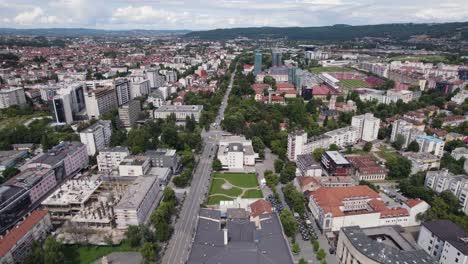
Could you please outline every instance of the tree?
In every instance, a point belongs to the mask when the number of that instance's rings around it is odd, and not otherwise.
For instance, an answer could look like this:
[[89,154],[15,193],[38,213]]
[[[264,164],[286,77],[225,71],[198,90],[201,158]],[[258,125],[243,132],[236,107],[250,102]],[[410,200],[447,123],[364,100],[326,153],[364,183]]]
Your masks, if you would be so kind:
[[186,119],[185,127],[187,131],[191,132],[195,132],[194,131],[196,127],[196,123],[195,119],[193,115],[189,116],[187,116]]
[[298,263],[299,264],[308,264],[308,262],[303,258],[301,258]]
[[213,161],[212,165],[212,169],[215,171],[220,171],[222,169],[222,165],[221,161],[217,158],[216,157]]
[[176,198],[174,190],[170,187],[165,187],[165,188],[163,192],[163,202],[171,202],[176,201]]
[[273,191],[275,191],[275,187],[278,185],[279,181],[279,177],[277,175],[270,171],[265,171],[264,178],[265,176],[266,185]]
[[283,169],[280,174],[280,179],[281,183],[285,184],[291,181],[295,178],[296,167],[294,163],[288,163]]
[[301,250],[299,244],[297,243],[293,243],[292,248],[292,252],[295,254],[299,254]]
[[399,134],[398,134],[395,139],[395,140],[392,144],[393,147],[398,150],[402,150],[401,149],[405,143],[405,137],[403,135]]
[[260,137],[255,136],[255,137],[252,138],[252,145],[255,152],[258,153],[261,158],[264,158],[264,153],[265,145]]
[[340,149],[336,144],[332,144],[329,146],[329,150],[332,151],[338,151]]
[[412,141],[408,144],[407,151],[414,152],[419,152],[420,148],[418,143],[414,140]]
[[140,249],[140,253],[141,253],[145,261],[145,263],[150,263],[154,262],[155,259],[159,249],[158,248],[157,244],[149,242],[145,242]]
[[407,177],[410,175],[411,171],[412,163],[406,158],[398,155],[389,159],[388,158],[386,165],[389,170],[389,171],[388,175],[390,179],[402,179]]
[[317,256],[317,259],[321,261],[321,260],[325,259],[326,255],[326,253],[323,249],[319,249],[316,256]]
[[275,172],[278,173],[280,173],[282,170],[284,166],[284,161],[280,159],[276,159],[274,163]]
[[31,246],[31,250],[30,251],[23,260],[22,264],[43,264],[44,262],[44,258],[42,246],[37,241],[33,241]]
[[14,167],[8,167],[2,173],[2,177],[4,182],[5,181],[12,177],[16,175],[21,171]]
[[289,209],[284,209],[281,213],[280,218],[285,234],[289,237],[293,237],[296,235],[297,231],[297,223],[293,215]]
[[325,152],[325,149],[323,148],[316,148],[312,153],[312,155],[315,161],[320,162],[322,156]]
[[368,152],[372,150],[373,144],[370,142],[366,142],[363,148],[364,151]]
[[54,146],[53,142],[52,142],[47,134],[43,134],[45,135],[42,135],[41,142],[40,142],[44,151],[46,151],[50,149]]
[[285,197],[287,201],[289,201],[293,208],[295,212],[301,215],[305,214],[305,203],[303,194],[295,188],[295,187],[292,183],[288,183],[285,187],[284,185],[283,192]]
[[126,239],[131,247],[137,247],[141,245],[142,239],[142,234],[139,226],[138,226],[130,225],[125,233],[125,235]]
[[61,264],[65,262],[65,258],[63,253],[62,252],[62,244],[50,236],[48,236],[45,241],[43,251],[44,259],[44,263],[51,264]]
[[312,241],[313,248],[315,253],[316,252],[320,249],[320,246],[318,240],[314,239]]

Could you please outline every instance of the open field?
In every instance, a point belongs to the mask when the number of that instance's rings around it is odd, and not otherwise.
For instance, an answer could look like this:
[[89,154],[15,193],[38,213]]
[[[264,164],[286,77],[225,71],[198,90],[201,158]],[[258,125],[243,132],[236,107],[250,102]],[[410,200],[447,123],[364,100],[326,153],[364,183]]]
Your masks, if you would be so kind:
[[356,79],[349,79],[347,80],[340,80],[339,85],[340,85],[346,88],[362,87],[363,88],[369,87],[369,85],[364,81]]
[[402,55],[389,58],[393,61],[410,61],[415,62],[422,61],[430,63],[436,63],[443,62],[447,63],[448,59],[443,55]]
[[87,264],[92,263],[96,260],[100,258],[113,252],[120,252],[137,251],[139,250],[131,247],[128,244],[124,243],[117,246],[80,246],[76,245],[72,246],[64,246],[63,252],[67,261],[66,260],[65,264]]
[[398,155],[397,153],[387,149],[388,148],[382,147],[381,147],[378,152],[376,152],[378,156],[386,160],[387,162],[390,159],[394,158]]
[[3,129],[7,127],[17,126],[18,125],[23,124],[32,118],[41,117],[47,116],[47,114],[42,112],[40,112],[30,115],[19,116],[7,118],[0,118],[0,129]]
[[318,67],[316,68],[309,68],[310,72],[317,74],[324,72],[352,72],[353,70],[347,68],[339,67]]
[[247,198],[262,198],[263,196],[258,184],[257,178],[255,174],[233,173],[215,173],[209,193],[209,197],[207,203],[211,205],[216,204],[223,200],[233,200],[238,197]]

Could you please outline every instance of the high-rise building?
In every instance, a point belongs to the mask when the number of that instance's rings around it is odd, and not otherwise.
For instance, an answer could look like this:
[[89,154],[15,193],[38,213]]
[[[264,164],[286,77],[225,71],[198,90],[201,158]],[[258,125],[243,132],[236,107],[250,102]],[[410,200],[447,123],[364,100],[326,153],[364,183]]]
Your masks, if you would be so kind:
[[256,75],[262,71],[262,53],[259,51],[255,51],[254,68],[254,75]]
[[112,134],[111,121],[105,120],[100,120],[80,132],[80,139],[82,143],[86,145],[88,155],[93,156],[98,152],[102,150],[109,145],[111,136]]
[[177,80],[177,73],[174,71],[167,71],[165,75],[166,82],[176,82]]
[[280,50],[278,49],[272,49],[272,65],[273,67],[277,67],[282,66],[282,54]]
[[53,117],[56,123],[65,123],[69,124],[73,122],[73,116],[71,104],[71,97],[68,93],[63,95],[58,95],[54,97],[52,101],[53,113]]
[[0,89],[0,109],[7,108],[14,105],[25,105],[26,103],[26,99],[24,91],[24,88],[20,87],[12,87],[8,89]]
[[113,171],[118,169],[119,164],[128,156],[130,155],[128,148],[124,147],[115,147],[111,148],[107,148],[100,151],[97,157],[98,170],[101,172],[109,174]]
[[121,106],[128,103],[131,99],[130,88],[130,81],[126,79],[117,79],[115,83],[115,88],[117,96],[118,106]]
[[122,106],[118,109],[119,117],[119,118],[121,122],[124,127],[130,127],[134,125],[138,119],[141,111],[141,106],[140,101],[136,100],[133,100],[128,103]]
[[102,115],[118,107],[117,96],[114,87],[103,87],[100,88],[89,90],[85,93],[85,100],[87,112],[89,118],[98,118]]
[[351,125],[357,128],[358,128],[358,133],[357,137],[365,141],[373,141],[377,139],[380,126],[380,119],[376,118],[372,113],[366,113],[366,114],[353,117]]

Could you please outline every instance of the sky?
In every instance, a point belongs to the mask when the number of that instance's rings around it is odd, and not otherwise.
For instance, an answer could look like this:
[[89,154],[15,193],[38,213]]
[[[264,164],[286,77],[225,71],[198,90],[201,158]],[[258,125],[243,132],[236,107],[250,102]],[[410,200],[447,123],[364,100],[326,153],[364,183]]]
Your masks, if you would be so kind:
[[466,0],[368,0],[292,0],[192,0],[188,1],[174,0],[0,0],[0,27],[31,28],[72,27],[121,30],[126,29],[178,29],[201,30],[220,28],[271,26],[322,26],[338,24],[360,25],[390,23],[405,23],[409,22],[420,23],[468,21],[468,9],[466,5]]

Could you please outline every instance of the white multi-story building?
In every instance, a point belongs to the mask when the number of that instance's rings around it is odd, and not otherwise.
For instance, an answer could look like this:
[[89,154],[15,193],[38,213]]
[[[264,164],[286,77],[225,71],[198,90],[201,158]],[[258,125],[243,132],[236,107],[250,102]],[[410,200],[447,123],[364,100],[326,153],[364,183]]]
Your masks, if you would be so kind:
[[26,103],[26,99],[25,95],[24,88],[20,87],[11,87],[7,89],[0,89],[0,109],[8,108],[8,107],[16,105],[25,105]]
[[335,144],[339,146],[340,147],[345,147],[349,145],[352,145],[357,143],[359,139],[358,134],[358,130],[357,128],[352,126],[348,126],[348,127],[341,128],[327,132],[327,133],[324,134],[330,137],[331,137],[331,144]]
[[165,99],[161,91],[159,90],[154,90],[148,97],[147,102],[152,104],[153,106],[157,108],[161,107],[161,106],[166,104]]
[[117,229],[126,229],[131,225],[139,225],[147,222],[151,213],[157,206],[161,200],[162,196],[158,177],[148,176],[143,177],[138,177],[128,188],[126,192],[120,201],[115,207],[114,210],[116,218]]
[[423,213],[431,207],[428,204],[421,200],[410,199],[400,207],[391,208],[387,206],[378,193],[366,186],[360,186],[338,187],[322,187],[310,193],[309,207],[320,228],[326,232],[332,231],[333,232],[339,231],[342,227],[353,226],[359,226],[362,228],[389,225],[414,226],[420,223],[417,217],[418,214]]
[[451,98],[451,102],[452,101],[460,105],[464,103],[466,99],[467,97],[468,99],[468,90],[463,90],[461,91]]
[[187,117],[189,117],[193,116],[196,122],[198,122],[200,118],[202,110],[203,110],[203,105],[164,105],[154,111],[154,118],[157,119],[165,119],[171,115],[171,114],[175,114],[176,120],[179,122],[185,122]]
[[119,165],[119,176],[133,176],[133,177],[146,175],[145,174],[149,171],[151,164],[151,160],[149,157],[143,156],[127,156]]
[[430,153],[425,153],[421,152],[417,153],[409,152],[405,152],[407,153],[403,153],[403,154],[407,159],[411,161],[412,166],[411,170],[411,174],[414,174],[418,172],[425,171],[433,169],[439,169],[440,165],[440,157],[438,157]]
[[465,230],[449,220],[434,220],[436,221],[425,222],[422,224],[418,238],[418,245],[441,264],[464,264],[468,263],[468,234]]
[[119,165],[126,157],[130,155],[128,148],[124,147],[115,147],[111,148],[107,148],[100,151],[97,157],[98,170],[101,172],[109,174],[113,171],[118,169]]
[[118,112],[121,123],[124,127],[130,127],[134,125],[138,119],[141,112],[141,105],[140,101],[136,100],[132,100],[126,104],[119,107]]
[[88,155],[93,156],[98,152],[102,150],[109,145],[112,133],[111,121],[105,120],[100,120],[80,132],[80,139],[82,143],[86,145]]
[[98,118],[102,115],[112,110],[117,109],[118,105],[116,92],[114,88],[110,87],[102,87],[85,92],[85,101],[87,112],[89,118]]
[[443,155],[444,151],[445,141],[441,139],[432,136],[422,135],[418,135],[415,140],[419,145],[420,149],[419,151],[421,152],[432,153],[436,156],[440,157]]
[[164,85],[165,79],[165,77],[161,75],[159,75],[159,71],[156,69],[150,69],[146,71],[147,80],[148,79],[150,83],[150,88],[158,88]]
[[462,157],[468,160],[468,148],[464,147],[461,147],[454,149],[451,154],[452,157],[457,160],[461,159]]
[[246,140],[246,138],[242,136],[230,136],[228,137],[224,137],[220,140],[218,152],[217,157],[221,162],[223,168],[228,169],[242,169],[246,166],[255,166],[255,160],[259,157],[258,153],[254,152],[251,140]]
[[150,93],[150,84],[149,80],[140,80],[142,81],[133,82],[131,83],[130,90],[130,98],[133,99],[137,97],[144,96]]
[[165,76],[166,82],[172,83],[177,81],[177,73],[174,71],[166,71]]
[[463,210],[465,214],[468,214],[468,177],[464,175],[454,175],[445,169],[446,170],[434,171],[428,171],[426,175],[425,182],[425,186],[433,190],[438,193],[448,190],[454,194],[458,199]]
[[402,135],[405,139],[404,143],[402,147],[405,148],[407,147],[409,143],[416,139],[417,136],[421,135],[425,135],[426,134],[422,131],[418,129],[411,123],[407,121],[399,119],[394,122],[392,126],[392,131],[390,139],[391,142],[395,142],[398,136],[398,135]]
[[373,141],[377,139],[380,126],[380,119],[376,118],[372,113],[365,113],[367,114],[357,116],[353,116],[352,119],[351,126],[356,127],[358,131],[357,137],[365,141]]

